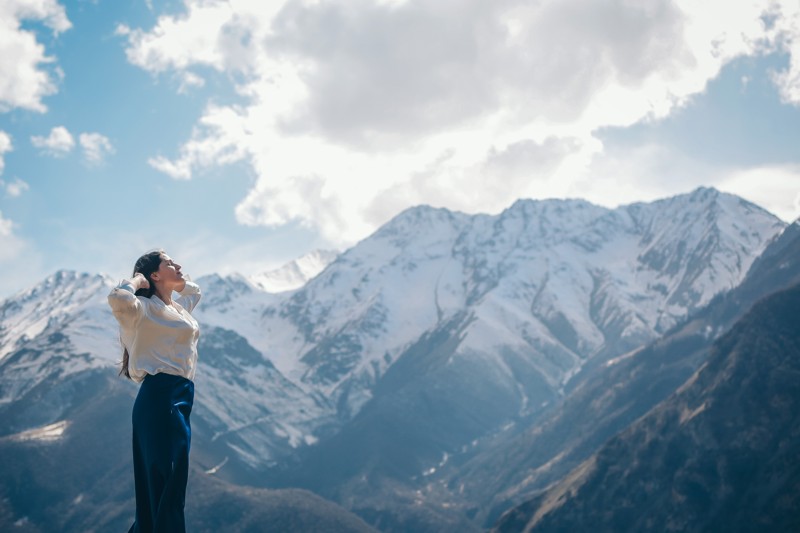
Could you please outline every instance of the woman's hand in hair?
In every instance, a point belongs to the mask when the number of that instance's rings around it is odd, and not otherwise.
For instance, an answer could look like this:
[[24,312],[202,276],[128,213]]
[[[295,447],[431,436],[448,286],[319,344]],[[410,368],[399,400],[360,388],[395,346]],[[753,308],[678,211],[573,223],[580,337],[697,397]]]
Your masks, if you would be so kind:
[[140,273],[136,273],[131,281],[134,286],[135,290],[146,289],[150,287],[150,283],[144,275]]

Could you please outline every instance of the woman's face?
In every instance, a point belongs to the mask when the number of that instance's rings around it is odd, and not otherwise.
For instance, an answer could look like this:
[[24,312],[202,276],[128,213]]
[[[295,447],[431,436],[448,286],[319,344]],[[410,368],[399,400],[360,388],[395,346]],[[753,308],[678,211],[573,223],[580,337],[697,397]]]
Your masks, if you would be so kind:
[[150,276],[156,282],[164,285],[176,290],[181,290],[185,282],[181,269],[181,265],[177,263],[166,254],[162,252],[159,269]]

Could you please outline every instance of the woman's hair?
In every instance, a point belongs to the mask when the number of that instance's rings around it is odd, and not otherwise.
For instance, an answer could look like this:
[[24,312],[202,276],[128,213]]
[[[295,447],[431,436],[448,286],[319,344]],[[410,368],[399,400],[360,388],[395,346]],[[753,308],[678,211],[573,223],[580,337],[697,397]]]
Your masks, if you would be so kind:
[[[134,295],[141,296],[149,298],[155,293],[155,285],[150,276],[159,269],[161,261],[161,257],[164,251],[160,250],[154,250],[143,255],[136,261],[133,271],[132,277],[140,273],[146,278],[149,283],[149,287],[138,289]],[[123,346],[123,357],[119,374],[131,378],[128,367],[129,361],[129,354],[127,348]]]

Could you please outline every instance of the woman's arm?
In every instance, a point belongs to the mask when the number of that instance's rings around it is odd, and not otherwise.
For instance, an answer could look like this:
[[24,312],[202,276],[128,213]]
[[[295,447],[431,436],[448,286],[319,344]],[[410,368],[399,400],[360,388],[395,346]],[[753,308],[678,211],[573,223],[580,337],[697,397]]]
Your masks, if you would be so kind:
[[149,288],[149,282],[142,274],[137,273],[133,278],[121,281],[111,292],[108,297],[109,304],[115,317],[122,327],[133,327],[143,314],[143,307],[141,303],[135,295],[137,290],[145,288]]
[[198,285],[190,281],[186,281],[183,289],[179,292],[180,296],[176,301],[185,309],[191,313],[201,299],[201,291]]

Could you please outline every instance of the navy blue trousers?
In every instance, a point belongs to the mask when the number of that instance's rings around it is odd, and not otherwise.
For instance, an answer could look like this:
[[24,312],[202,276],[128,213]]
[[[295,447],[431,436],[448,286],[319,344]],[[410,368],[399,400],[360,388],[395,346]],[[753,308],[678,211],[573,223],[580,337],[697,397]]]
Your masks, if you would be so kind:
[[160,373],[155,375],[147,375],[140,387],[133,409],[133,456],[136,504],[136,518],[128,533],[185,533],[184,510],[191,436],[190,417],[194,394],[194,383],[183,377]]

